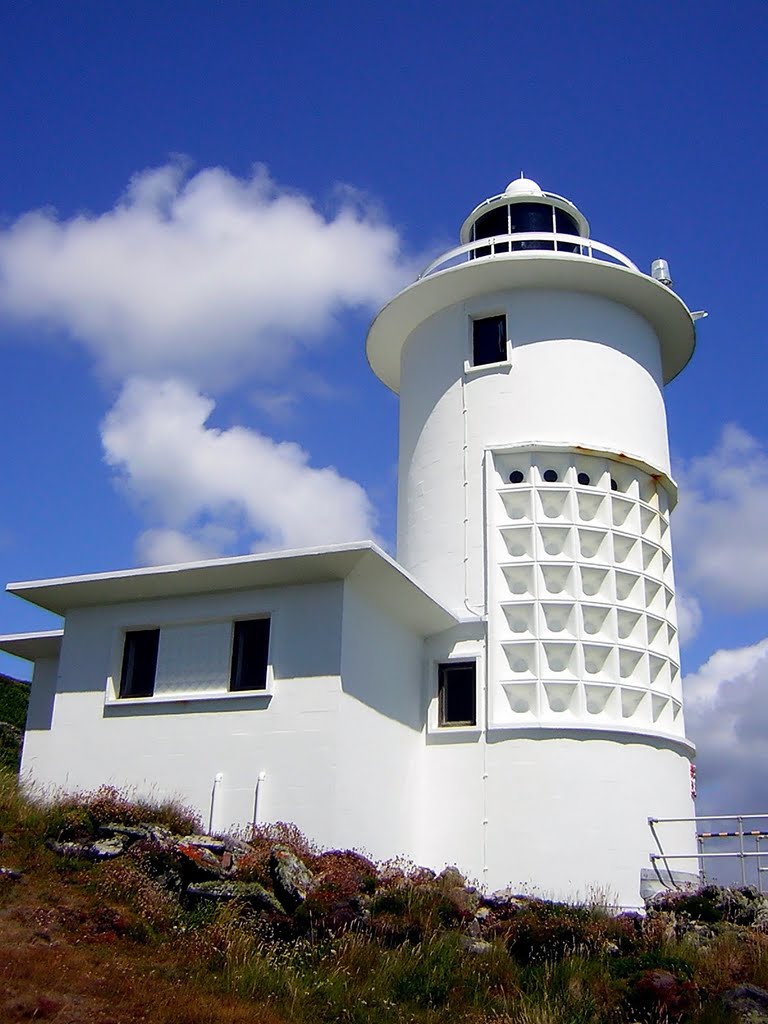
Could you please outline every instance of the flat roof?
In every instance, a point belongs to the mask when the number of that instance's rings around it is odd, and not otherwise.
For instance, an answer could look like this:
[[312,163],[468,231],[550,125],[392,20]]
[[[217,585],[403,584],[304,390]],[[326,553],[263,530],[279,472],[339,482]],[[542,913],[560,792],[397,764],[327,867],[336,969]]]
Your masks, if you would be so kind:
[[34,661],[42,658],[57,657],[60,650],[63,630],[52,630],[48,631],[0,635],[0,651],[7,653],[25,660]]
[[424,636],[450,628],[458,621],[452,613],[425,591],[411,575],[372,541],[323,547],[275,552],[159,566],[133,568],[102,573],[9,583],[5,590],[61,616],[76,608],[225,591],[345,580],[352,575],[373,600],[396,620],[410,624]]

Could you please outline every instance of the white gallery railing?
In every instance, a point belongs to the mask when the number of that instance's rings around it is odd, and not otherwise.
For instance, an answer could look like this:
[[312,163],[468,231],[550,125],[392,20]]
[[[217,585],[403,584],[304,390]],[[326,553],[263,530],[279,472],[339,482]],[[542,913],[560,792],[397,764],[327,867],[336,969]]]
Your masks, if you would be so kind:
[[[537,252],[545,251],[613,263],[638,272],[638,267],[618,250],[597,241],[579,236],[552,232],[522,232],[482,238],[455,248],[443,254],[427,266],[418,277],[422,279],[444,270],[476,260],[485,260],[500,257],[525,257]],[[519,243],[546,242],[546,247],[529,246],[524,249],[518,249]]]

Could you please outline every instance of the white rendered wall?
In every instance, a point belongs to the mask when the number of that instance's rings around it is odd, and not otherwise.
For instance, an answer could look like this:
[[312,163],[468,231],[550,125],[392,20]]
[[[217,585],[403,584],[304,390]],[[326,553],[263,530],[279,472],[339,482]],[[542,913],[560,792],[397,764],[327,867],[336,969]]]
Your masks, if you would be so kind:
[[413,856],[417,809],[415,794],[418,789],[424,754],[424,700],[422,684],[423,641],[405,626],[382,614],[368,595],[356,588],[350,578],[344,592],[341,680],[343,695],[338,711],[336,764],[338,781],[335,806],[337,845],[364,849],[379,857]]
[[[487,295],[453,306],[431,317],[413,332],[403,352],[400,404],[400,468],[398,498],[398,560],[452,610],[466,613],[465,598],[473,609],[484,603],[483,506],[482,458],[485,448],[531,441],[579,445],[629,453],[668,473],[669,461],[659,345],[652,328],[638,314],[607,299],[593,295],[525,290]],[[471,318],[506,312],[512,351],[511,367],[476,368],[465,374],[464,365],[471,355]],[[464,463],[468,469],[465,496]]]
[[[36,671],[22,770],[24,778],[45,789],[90,790],[106,783],[131,788],[142,794],[177,798],[201,812],[205,825],[219,830],[253,821],[255,803],[259,821],[290,821],[325,846],[364,846],[378,857],[395,856],[409,847],[411,818],[406,801],[410,764],[420,751],[421,641],[406,627],[389,623],[353,585],[339,582],[143,602],[74,611],[67,617],[58,674],[54,662],[41,662]],[[181,697],[183,636],[220,635],[236,617],[271,615],[271,693],[227,694],[230,648],[215,643],[206,655],[202,674],[187,664],[189,687]],[[173,686],[145,700],[110,700],[120,663],[124,630],[160,627],[161,638],[158,676]]]
[[[511,883],[550,898],[585,899],[600,892],[621,907],[643,906],[640,897],[641,871],[651,868],[650,853],[656,851],[647,817],[691,817],[695,812],[690,794],[689,761],[683,754],[662,746],[586,735],[578,738],[561,736],[497,737],[490,735],[487,747],[487,883],[491,889]],[[694,828],[690,825],[665,826],[664,840],[667,852],[691,853],[691,859],[672,862],[676,871],[696,872]]]

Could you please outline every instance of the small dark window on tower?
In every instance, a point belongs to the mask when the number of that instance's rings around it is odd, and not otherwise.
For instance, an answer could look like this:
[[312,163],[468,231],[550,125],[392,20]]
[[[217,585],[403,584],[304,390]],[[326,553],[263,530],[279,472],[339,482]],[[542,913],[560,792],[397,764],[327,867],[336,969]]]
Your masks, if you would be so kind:
[[476,725],[476,662],[448,662],[440,664],[438,668],[438,690],[439,726]]
[[478,366],[501,362],[507,360],[507,340],[506,317],[501,315],[472,320],[473,365]]
[[558,475],[556,471],[552,469],[546,469],[543,474],[543,478],[546,482],[550,483],[557,482],[558,478]]
[[513,470],[509,475],[509,482],[513,484],[517,484],[523,482],[524,478],[523,472],[519,470]]
[[230,684],[230,691],[248,690],[264,690],[267,685],[267,676],[270,624],[269,617],[251,620],[235,621],[234,626],[233,645]]
[[583,472],[579,472],[577,478],[579,484],[583,486],[589,486],[591,482],[591,478],[587,473]]
[[159,629],[126,631],[124,644],[119,696],[124,698],[153,696],[154,689],[159,642]]
[[614,491],[618,491],[618,484],[614,478],[611,478],[610,484],[611,486],[611,490]]

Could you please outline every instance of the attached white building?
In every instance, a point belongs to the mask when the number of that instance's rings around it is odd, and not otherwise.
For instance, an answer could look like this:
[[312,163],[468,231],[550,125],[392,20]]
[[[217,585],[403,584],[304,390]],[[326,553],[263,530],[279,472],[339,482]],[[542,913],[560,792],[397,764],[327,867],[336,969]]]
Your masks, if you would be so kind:
[[[543,895],[585,897],[598,890],[632,907],[651,871],[648,817],[689,818],[691,746],[684,732],[669,519],[678,494],[670,473],[663,386],[685,367],[695,343],[694,319],[660,271],[648,277],[618,251],[589,239],[587,221],[572,204],[523,178],[477,208],[462,226],[462,246],[445,255],[382,310],[368,333],[368,357],[376,375],[401,396],[397,563],[371,543],[8,585],[9,590],[65,618],[63,631],[0,638],[0,648],[36,661],[22,772],[39,785],[86,789],[111,782],[194,804],[214,829],[255,820],[291,820],[325,846],[361,846],[378,858],[402,854],[434,867],[453,862],[488,888],[524,886]],[[682,824],[667,838],[692,859],[680,867],[696,871],[693,828]]]

